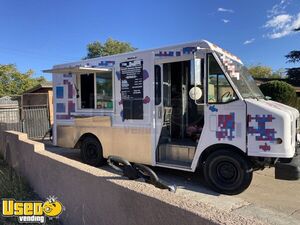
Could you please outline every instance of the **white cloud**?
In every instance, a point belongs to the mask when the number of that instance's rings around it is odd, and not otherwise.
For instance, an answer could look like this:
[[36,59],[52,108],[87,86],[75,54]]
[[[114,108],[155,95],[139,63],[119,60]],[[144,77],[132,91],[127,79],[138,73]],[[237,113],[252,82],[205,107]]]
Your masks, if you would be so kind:
[[270,19],[268,20],[264,26],[266,28],[270,30],[265,36],[271,39],[275,39],[290,35],[294,33],[293,30],[299,27],[300,27],[300,13],[299,11],[298,15],[294,15],[284,14],[274,16]]
[[293,22],[292,27],[292,29],[295,29],[300,28],[300,11],[297,16]]
[[289,24],[292,19],[292,16],[287,14],[281,14],[283,15],[279,15],[274,17],[266,22],[265,27],[269,28],[282,29],[288,24]]
[[226,19],[222,19],[222,20],[225,24],[230,22],[230,20]]
[[295,33],[293,30],[300,27],[300,12],[298,12],[298,14],[293,15],[287,12],[287,8],[291,3],[294,0],[278,0],[278,3],[274,5],[271,9],[267,11],[267,15],[268,19],[265,24],[263,28],[267,29],[267,34],[266,34],[262,36],[267,37],[271,39],[276,39],[291,35]]
[[253,43],[255,40],[253,37],[252,39],[246,40],[243,44],[245,45]]
[[275,4],[272,8],[272,9],[267,11],[268,13],[268,18],[270,18],[277,15],[286,13],[285,8],[286,10],[286,7],[290,4],[290,0],[282,0],[277,4]]
[[219,7],[217,10],[217,11],[222,12],[234,13],[234,10],[230,9],[223,8]]

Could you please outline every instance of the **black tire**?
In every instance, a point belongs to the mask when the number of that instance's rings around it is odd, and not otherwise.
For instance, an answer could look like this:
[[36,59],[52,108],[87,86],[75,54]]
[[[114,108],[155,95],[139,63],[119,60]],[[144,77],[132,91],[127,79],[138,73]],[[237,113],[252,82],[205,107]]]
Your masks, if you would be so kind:
[[103,158],[103,154],[102,147],[100,143],[97,138],[93,137],[85,137],[82,142],[81,147],[81,151],[80,151],[83,162],[92,166],[96,166],[95,167],[103,165],[105,163],[105,159]]
[[253,174],[251,163],[244,157],[233,150],[217,150],[209,155],[204,164],[204,176],[207,183],[211,187],[216,191],[223,194],[232,195],[238,194],[242,192],[248,188],[252,180]]
[[139,173],[141,178],[145,179],[146,182],[154,184],[159,182],[159,178],[155,172],[153,170],[146,166],[142,164],[135,163],[133,166]]

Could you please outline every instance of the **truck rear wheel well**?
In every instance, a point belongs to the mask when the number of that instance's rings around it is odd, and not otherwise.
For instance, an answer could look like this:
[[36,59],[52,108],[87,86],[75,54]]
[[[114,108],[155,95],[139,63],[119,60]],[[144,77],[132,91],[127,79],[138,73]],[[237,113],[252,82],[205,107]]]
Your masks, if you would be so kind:
[[97,139],[99,142],[101,146],[101,143],[97,136],[91,133],[86,133],[82,135],[77,142],[74,147],[74,148],[79,149],[81,148],[82,141],[86,138],[88,137],[92,137]]
[[216,144],[211,146],[210,146],[203,151],[199,159],[199,164],[205,162],[205,161],[210,154],[219,150],[223,149],[229,149],[235,152],[244,157],[246,156],[246,153],[242,151],[242,150],[235,146],[228,144]]

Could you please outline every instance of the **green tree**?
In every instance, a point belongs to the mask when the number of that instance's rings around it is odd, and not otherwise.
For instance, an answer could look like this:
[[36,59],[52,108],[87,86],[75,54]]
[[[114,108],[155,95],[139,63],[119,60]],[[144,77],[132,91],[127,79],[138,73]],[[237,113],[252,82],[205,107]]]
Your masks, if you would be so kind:
[[268,96],[272,98],[272,100],[280,102],[284,104],[289,105],[293,107],[297,106],[297,97],[295,89],[289,84],[285,82],[281,81],[270,81],[260,85],[260,87],[259,87],[265,96]]
[[[287,60],[288,63],[299,63],[300,61],[300,51],[298,50],[294,50],[290,52],[290,53],[285,56]],[[293,68],[288,68],[287,71],[287,75],[289,79],[295,80],[299,81],[300,79],[300,67],[295,67]],[[296,27],[293,31],[298,32],[300,31],[300,27]]]
[[255,78],[281,78],[283,76],[283,72],[280,70],[278,70],[274,72],[273,71],[271,67],[259,65],[255,65],[257,66],[252,66],[248,67],[249,73]]
[[0,64],[0,97],[6,96],[9,95],[18,95],[40,83],[45,82],[45,78],[44,77],[34,78],[32,77],[33,73],[32,69],[24,73],[23,73],[17,70],[16,66],[13,64],[8,64],[6,65]]
[[290,63],[295,63],[300,62],[300,51],[294,51],[296,50],[292,51],[287,55],[285,57],[287,58],[287,62]]
[[122,53],[130,52],[135,50],[138,48],[132,47],[130,43],[118,41],[111,38],[108,38],[105,43],[102,44],[101,42],[97,41],[90,43],[87,46],[87,55],[84,59],[94,58],[96,57],[112,55]]
[[[296,50],[292,51],[288,54],[285,56],[287,60],[288,63],[299,63],[300,61],[300,51]],[[290,78],[288,79],[296,80],[300,80],[300,67],[294,67],[292,68],[288,68],[287,71],[287,76]]]

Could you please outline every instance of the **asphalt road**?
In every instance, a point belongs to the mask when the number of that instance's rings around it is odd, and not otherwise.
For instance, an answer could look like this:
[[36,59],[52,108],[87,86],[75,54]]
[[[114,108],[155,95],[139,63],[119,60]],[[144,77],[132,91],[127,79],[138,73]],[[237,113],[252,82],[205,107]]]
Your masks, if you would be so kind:
[[[176,194],[198,199],[201,201],[214,206],[215,207],[235,213],[258,218],[267,223],[274,224],[300,224],[300,181],[290,181],[274,180],[274,169],[267,169],[255,172],[252,183],[248,189],[239,195],[231,196],[221,195],[210,190],[206,185],[200,172],[194,173],[161,168],[153,168],[160,178],[171,184],[175,184],[178,188]],[[80,155],[79,150],[54,147],[50,144],[46,144],[46,149],[52,152],[80,161]],[[114,172],[108,165],[101,168],[107,170]]]

